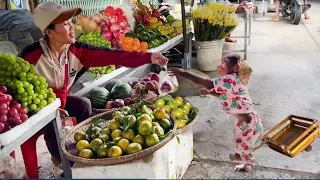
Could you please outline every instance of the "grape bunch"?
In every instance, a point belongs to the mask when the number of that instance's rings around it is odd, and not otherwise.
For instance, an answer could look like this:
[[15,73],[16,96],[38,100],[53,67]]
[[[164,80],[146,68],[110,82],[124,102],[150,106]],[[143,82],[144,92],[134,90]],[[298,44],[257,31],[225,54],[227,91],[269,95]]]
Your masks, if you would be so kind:
[[52,88],[48,88],[48,84],[46,83],[46,79],[41,76],[38,76],[36,72],[35,67],[23,59],[19,57],[15,57],[14,55],[5,53],[0,53],[0,85],[7,86],[9,94],[11,94],[16,101],[20,103],[22,107],[26,108],[27,112],[31,114],[34,114],[47,105],[52,103],[56,98],[56,96]]
[[80,36],[78,40],[82,42],[86,42],[85,43],[97,46],[104,46],[110,48],[111,48],[111,42],[107,40],[105,40],[103,36],[98,32],[97,31],[93,32],[91,31],[89,31],[85,33]]
[[11,95],[7,94],[7,89],[5,86],[1,86],[0,89],[0,133],[4,132],[11,129],[12,128],[17,125],[19,125],[26,121],[28,118],[27,114],[27,110],[25,108],[21,107],[21,104],[16,101],[13,100]]
[[94,74],[108,74],[115,70],[116,68],[116,66],[114,65],[108,65],[110,66],[99,67],[95,67],[89,68],[89,69],[88,71]]

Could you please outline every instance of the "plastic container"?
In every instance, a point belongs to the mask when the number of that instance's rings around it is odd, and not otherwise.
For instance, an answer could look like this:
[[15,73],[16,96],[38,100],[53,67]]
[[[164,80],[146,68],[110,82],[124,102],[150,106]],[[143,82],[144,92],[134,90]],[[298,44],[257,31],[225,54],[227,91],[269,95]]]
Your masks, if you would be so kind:
[[222,54],[223,40],[218,40],[220,41],[208,41],[202,42],[196,41],[195,46],[196,48],[197,58],[199,70],[204,71],[215,71],[220,63],[221,62]]
[[268,8],[268,4],[267,3],[269,2],[265,1],[264,0],[264,4],[263,1],[256,1],[257,7],[257,12],[258,14],[262,14],[264,11],[266,13]]

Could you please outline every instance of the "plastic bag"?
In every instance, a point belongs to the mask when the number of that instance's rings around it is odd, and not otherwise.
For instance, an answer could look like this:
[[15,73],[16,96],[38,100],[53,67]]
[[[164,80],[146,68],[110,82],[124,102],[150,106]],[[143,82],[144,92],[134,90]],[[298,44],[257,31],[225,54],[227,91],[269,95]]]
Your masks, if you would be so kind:
[[160,79],[158,89],[159,95],[162,96],[172,93],[176,92],[178,89],[178,81],[176,77],[177,76],[171,75],[166,71],[161,71],[159,75],[160,75]]
[[23,168],[16,163],[15,159],[10,156],[8,156],[3,159],[0,159],[0,179],[20,179],[24,178],[24,172]]
[[124,14],[126,17],[131,30],[133,30],[135,25],[135,19],[133,15],[134,9],[135,8],[131,2],[131,0],[121,0],[119,8],[121,8],[123,10]]

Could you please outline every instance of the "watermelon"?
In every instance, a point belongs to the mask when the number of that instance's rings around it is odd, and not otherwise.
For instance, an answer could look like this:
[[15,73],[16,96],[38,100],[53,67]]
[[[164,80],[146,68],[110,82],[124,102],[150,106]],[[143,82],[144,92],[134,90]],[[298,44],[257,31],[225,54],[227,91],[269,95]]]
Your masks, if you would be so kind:
[[105,87],[110,93],[112,89],[115,85],[122,83],[121,80],[117,79],[113,79],[109,80],[106,84]]
[[121,84],[117,84],[112,88],[111,93],[111,97],[114,99],[124,99],[131,96],[132,92],[132,87],[127,83],[119,83]]
[[110,92],[106,89],[102,87],[96,87],[91,91],[90,92],[88,98],[90,99],[92,106],[92,108],[99,109],[104,109],[106,108],[106,104],[110,99]]

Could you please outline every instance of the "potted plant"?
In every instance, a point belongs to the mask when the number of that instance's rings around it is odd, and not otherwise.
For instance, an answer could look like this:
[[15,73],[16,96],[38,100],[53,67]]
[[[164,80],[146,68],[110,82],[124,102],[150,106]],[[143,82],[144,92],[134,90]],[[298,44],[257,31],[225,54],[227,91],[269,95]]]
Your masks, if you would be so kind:
[[194,29],[196,44],[197,59],[200,71],[214,71],[219,64],[222,56],[223,39],[229,35],[238,25],[238,21],[237,17],[234,13],[236,10],[236,8],[228,5],[217,3],[209,3],[193,10],[192,14]]

